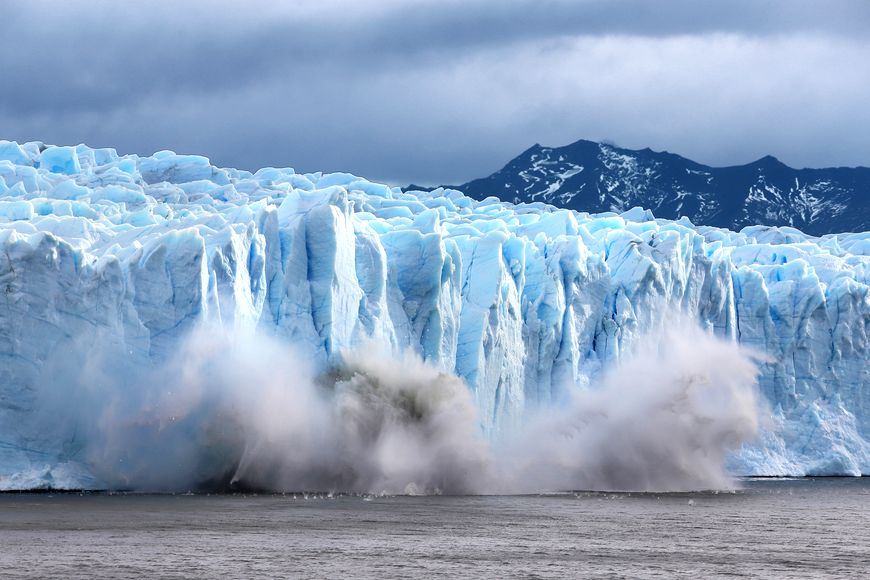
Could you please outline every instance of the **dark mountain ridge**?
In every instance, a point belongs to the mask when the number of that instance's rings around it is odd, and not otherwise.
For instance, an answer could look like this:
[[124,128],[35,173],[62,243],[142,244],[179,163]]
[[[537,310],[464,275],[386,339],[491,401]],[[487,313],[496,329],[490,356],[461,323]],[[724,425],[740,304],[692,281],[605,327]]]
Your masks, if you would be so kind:
[[677,219],[684,216],[697,225],[711,225],[737,230],[749,225],[791,226],[813,235],[870,230],[870,167],[847,168],[794,169],[769,155],[743,166],[711,167],[669,152],[624,149],[610,144],[581,140],[563,147],[546,147],[535,144],[492,175],[453,187],[476,199],[492,196],[511,202],[541,202],[585,212],[622,212],[637,206],[650,210],[658,218]]

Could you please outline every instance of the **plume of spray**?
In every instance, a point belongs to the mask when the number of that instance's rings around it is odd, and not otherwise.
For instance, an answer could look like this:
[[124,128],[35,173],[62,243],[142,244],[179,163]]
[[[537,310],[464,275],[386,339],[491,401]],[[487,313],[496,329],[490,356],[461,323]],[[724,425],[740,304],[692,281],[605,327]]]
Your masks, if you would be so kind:
[[326,490],[387,493],[473,493],[482,489],[476,477],[486,471],[487,446],[478,428],[473,400],[461,379],[425,364],[413,354],[390,355],[369,344],[358,352],[346,353],[344,362],[326,373],[319,373],[288,345],[258,335],[230,335],[216,328],[204,328],[187,337],[174,357],[138,384],[133,398],[129,387],[113,392],[97,422],[87,449],[88,460],[97,475],[113,487],[153,490],[255,488],[275,491]]
[[562,408],[540,410],[517,435],[502,443],[500,450],[502,477],[518,492],[568,489],[638,491],[675,491],[732,488],[735,483],[724,467],[728,453],[755,436],[765,407],[757,392],[758,357],[734,344],[715,337],[684,321],[639,340],[634,350],[608,372],[589,390],[575,391]]
[[260,336],[202,327],[183,340],[175,355],[155,369],[127,368],[92,360],[84,365],[74,396],[84,457],[96,476],[112,488],[158,491],[247,488],[275,491],[331,491],[377,493],[521,493],[577,489],[657,491],[724,488],[734,485],[723,466],[728,453],[755,435],[762,409],[755,387],[758,370],[752,355],[685,323],[638,341],[636,349],[587,389],[574,389],[567,404],[538,410],[523,426],[492,443],[483,437],[473,397],[461,379],[430,366],[411,353],[385,353],[372,344],[344,355],[342,363],[323,372],[287,344]]
[[317,459],[311,462],[284,461],[285,446],[293,439],[292,434],[277,432],[272,428],[253,430],[253,445],[247,446],[234,479],[271,489],[311,489],[387,493],[475,493],[482,489],[481,475],[487,471],[488,454],[486,444],[478,428],[474,403],[464,383],[455,376],[439,371],[409,352],[394,357],[369,344],[360,351],[345,353],[344,362],[314,382],[304,383],[304,389],[317,392],[318,411],[316,429],[324,438],[315,452]]

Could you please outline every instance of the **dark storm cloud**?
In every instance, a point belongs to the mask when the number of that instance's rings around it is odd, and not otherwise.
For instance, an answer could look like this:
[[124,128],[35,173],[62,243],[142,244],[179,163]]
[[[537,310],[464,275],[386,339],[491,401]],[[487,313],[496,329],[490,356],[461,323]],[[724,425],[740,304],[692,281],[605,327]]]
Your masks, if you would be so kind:
[[113,145],[124,151],[148,152],[162,147],[201,152],[222,164],[251,167],[287,163],[304,170],[343,169],[391,181],[458,181],[487,173],[535,141],[559,144],[579,138],[612,138],[629,146],[666,148],[713,163],[747,162],[755,155],[773,152],[794,163],[810,165],[870,163],[858,156],[870,125],[863,104],[870,94],[866,69],[870,2],[814,2],[798,0],[667,1],[621,0],[485,2],[427,1],[248,3],[210,2],[68,3],[13,0],[4,4],[0,32],[0,137]]
[[870,3],[863,1],[822,3],[792,0],[669,1],[629,0],[482,2],[387,3],[387,9],[342,13],[341,6],[298,14],[283,11],[260,13],[258,2],[233,4],[197,2],[179,7],[167,2],[123,3],[13,2],[3,36],[2,68],[10,77],[4,105],[24,114],[51,105],[93,109],[118,100],[136,99],[153,92],[214,90],[285,73],[306,74],[325,66],[352,74],[368,72],[358,67],[390,68],[417,65],[487,48],[570,36],[615,34],[619,35],[660,36],[730,32],[749,34],[780,34],[806,30],[865,35],[870,24]]

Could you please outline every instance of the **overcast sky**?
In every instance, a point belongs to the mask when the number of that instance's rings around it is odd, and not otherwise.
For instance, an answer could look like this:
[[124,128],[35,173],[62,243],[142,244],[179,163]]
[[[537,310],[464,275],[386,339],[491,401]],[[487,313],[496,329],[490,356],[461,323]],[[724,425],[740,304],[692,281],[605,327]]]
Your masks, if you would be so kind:
[[414,0],[184,1],[74,1],[0,0],[0,138],[115,147],[121,152],[147,154],[160,149],[207,155],[215,164],[252,169],[271,165],[295,167],[298,171],[346,171],[392,183],[457,183],[489,174],[535,142],[558,147],[578,139],[609,140],[626,147],[667,150],[713,165],[743,164],[769,153],[794,166],[870,165],[870,0]]

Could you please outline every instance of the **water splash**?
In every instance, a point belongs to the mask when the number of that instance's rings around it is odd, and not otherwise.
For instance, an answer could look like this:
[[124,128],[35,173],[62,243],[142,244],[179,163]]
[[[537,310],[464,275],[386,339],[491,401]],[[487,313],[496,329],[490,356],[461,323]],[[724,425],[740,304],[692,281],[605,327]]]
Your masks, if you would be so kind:
[[143,379],[99,392],[100,410],[86,431],[85,457],[95,474],[110,487],[158,491],[247,487],[276,491],[313,490],[382,493],[522,493],[571,489],[664,491],[729,488],[734,484],[723,467],[728,453],[756,435],[761,408],[756,392],[757,366],[749,352],[684,323],[637,342],[637,348],[588,389],[574,389],[568,404],[541,410],[512,434],[494,442],[483,438],[472,396],[460,379],[426,364],[413,354],[387,354],[372,346],[344,355],[344,363],[323,373],[287,345],[268,338],[203,329],[191,335],[159,370],[140,374]]
[[588,391],[576,391],[568,404],[560,409],[546,409],[531,420],[528,426],[502,446],[501,455],[508,479],[522,491],[568,489],[642,491],[671,491],[730,488],[734,483],[724,467],[728,453],[754,437],[759,427],[763,403],[756,391],[758,368],[752,355],[734,344],[714,337],[690,324],[680,324],[641,339],[637,347]]

